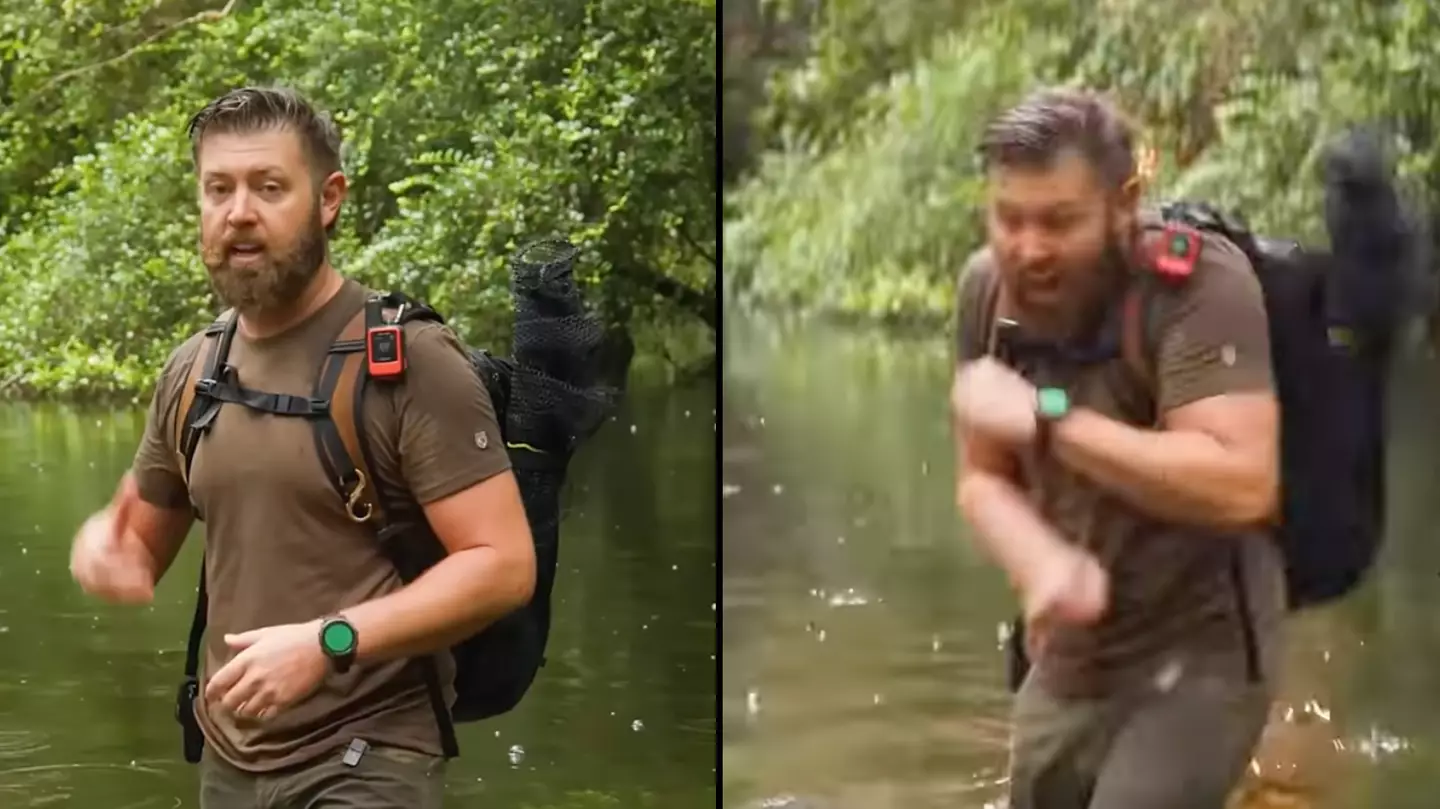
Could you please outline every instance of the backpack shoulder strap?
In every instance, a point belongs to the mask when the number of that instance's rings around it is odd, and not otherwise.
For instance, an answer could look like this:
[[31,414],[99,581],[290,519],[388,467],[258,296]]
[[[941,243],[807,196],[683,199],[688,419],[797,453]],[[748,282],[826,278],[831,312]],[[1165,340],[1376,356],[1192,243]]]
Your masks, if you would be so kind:
[[1142,220],[1135,271],[1122,297],[1120,346],[1123,361],[1149,395],[1152,413],[1156,405],[1158,331],[1159,319],[1154,312],[1162,297],[1163,288],[1184,285],[1197,268],[1204,243],[1204,229],[1190,224],[1178,214],[1170,213],[1160,218]]
[[373,523],[383,543],[409,528],[408,524],[396,521],[396,506],[408,500],[403,493],[387,491],[384,483],[374,476],[373,456],[366,441],[362,406],[367,387],[371,381],[367,366],[366,335],[369,329],[387,323],[405,324],[425,320],[443,323],[443,318],[432,309],[399,293],[372,296],[346,323],[326,354],[317,378],[313,398],[328,402],[328,418],[313,419],[316,448],[327,477],[340,495],[349,518],[360,523]]
[[1153,389],[1155,382],[1154,355],[1154,343],[1151,327],[1153,319],[1150,315],[1154,300],[1151,285],[1142,278],[1138,278],[1128,286],[1122,301],[1121,324],[1121,354],[1128,368],[1148,389]]
[[983,306],[981,312],[985,337],[985,356],[995,356],[998,346],[998,331],[997,316],[1001,289],[1001,285],[998,272],[991,268],[986,274],[983,280],[984,286],[982,293]]
[[361,406],[368,377],[366,362],[366,312],[362,308],[348,320],[326,354],[316,381],[313,398],[328,402],[328,418],[312,419],[317,452],[330,484],[336,488],[349,518],[358,523],[372,523],[383,529],[387,522],[386,505],[378,495],[367,451],[362,441],[363,428]]
[[229,350],[238,322],[235,311],[231,309],[224,312],[204,329],[201,344],[190,362],[185,383],[181,387],[172,423],[173,443],[181,476],[188,488],[190,468],[201,436],[213,420],[217,410],[213,401],[200,393],[206,380],[215,380],[228,357]]
[[[416,574],[396,544],[413,525],[401,518],[399,505],[407,499],[403,493],[390,491],[373,473],[375,466],[365,438],[362,404],[369,381],[366,339],[368,329],[386,323],[404,324],[424,320],[444,322],[437,312],[398,293],[370,296],[364,307],[349,319],[329,349],[320,370],[312,398],[329,402],[327,417],[313,419],[316,447],[323,468],[342,499],[348,517],[358,523],[370,523],[383,551],[406,580]],[[439,727],[442,748],[446,758],[457,757],[459,750],[453,723],[440,681],[438,666],[433,655],[418,658],[431,705]]]

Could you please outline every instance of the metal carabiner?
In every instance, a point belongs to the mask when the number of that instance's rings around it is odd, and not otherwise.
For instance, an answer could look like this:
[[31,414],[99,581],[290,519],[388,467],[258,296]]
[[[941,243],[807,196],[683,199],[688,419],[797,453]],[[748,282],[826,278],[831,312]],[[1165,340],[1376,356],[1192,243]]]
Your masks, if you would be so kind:
[[[363,503],[364,509],[363,513],[358,513],[357,507],[361,503],[366,484],[366,478],[364,472],[356,469],[358,481],[356,486],[350,495],[346,504],[346,514],[354,523],[364,523],[370,519],[374,511],[373,504],[367,500]],[[342,479],[341,486],[345,485]]]

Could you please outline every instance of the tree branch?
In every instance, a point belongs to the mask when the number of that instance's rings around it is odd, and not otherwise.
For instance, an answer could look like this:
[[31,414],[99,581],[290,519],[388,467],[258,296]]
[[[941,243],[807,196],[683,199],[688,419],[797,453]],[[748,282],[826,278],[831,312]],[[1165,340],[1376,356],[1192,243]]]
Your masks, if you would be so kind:
[[712,289],[704,291],[698,290],[664,273],[644,265],[632,264],[626,272],[633,280],[642,283],[654,292],[667,299],[699,318],[713,330],[718,330],[719,322],[718,304]]
[[222,9],[201,12],[161,28],[147,36],[138,43],[117,55],[98,62],[67,70],[51,78],[33,92],[27,94],[27,102],[38,98],[60,84],[76,77],[110,67],[133,57],[149,45],[183,27],[204,22],[215,22],[229,15],[237,5],[237,0],[228,0]]
[[685,226],[687,223],[682,220],[681,226],[674,228],[677,235],[701,256],[718,269],[718,263],[716,259],[710,252],[705,250],[688,232],[688,230]]

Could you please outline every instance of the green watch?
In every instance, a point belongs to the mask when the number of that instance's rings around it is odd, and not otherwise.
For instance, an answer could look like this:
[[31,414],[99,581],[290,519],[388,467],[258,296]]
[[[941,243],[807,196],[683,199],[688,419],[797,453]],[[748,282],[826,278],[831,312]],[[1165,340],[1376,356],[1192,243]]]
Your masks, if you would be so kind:
[[342,616],[336,615],[325,619],[322,623],[319,634],[321,648],[337,673],[344,674],[349,670],[355,661],[358,644],[358,634],[350,621]]
[[1057,387],[1043,387],[1036,391],[1035,409],[1037,420],[1037,428],[1035,442],[1037,450],[1042,453],[1048,453],[1053,425],[1069,413],[1071,403],[1067,391]]
[[1065,389],[1056,387],[1045,387],[1037,389],[1036,396],[1036,414],[1041,421],[1051,423],[1059,420],[1069,413],[1071,405],[1069,395]]

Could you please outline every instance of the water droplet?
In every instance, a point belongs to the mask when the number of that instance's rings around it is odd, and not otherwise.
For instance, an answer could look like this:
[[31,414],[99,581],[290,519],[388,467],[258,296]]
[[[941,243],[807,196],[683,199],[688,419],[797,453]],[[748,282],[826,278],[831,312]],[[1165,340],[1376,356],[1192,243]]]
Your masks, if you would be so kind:
[[746,707],[747,715],[751,717],[757,716],[760,711],[760,697],[757,689],[752,688],[747,691],[746,698]]
[[637,719],[632,722],[631,726],[632,730],[638,732],[643,730],[644,726],[643,721]]
[[524,760],[525,752],[521,745],[516,744],[510,747],[508,753],[509,762],[513,765],[518,765]]
[[873,695],[873,704],[877,706],[881,705],[883,700],[882,695],[878,693]]
[[637,433],[637,429],[638,429],[636,425],[632,424],[629,429],[630,429],[630,433],[633,435]]
[[817,634],[817,638],[819,642],[824,642],[826,639],[826,632],[824,629],[820,629]]
[[772,488],[772,490],[775,495],[779,495],[783,492],[784,488],[782,484],[775,484]]
[[932,652],[938,652],[941,647],[941,642],[939,637],[937,633],[937,635],[932,635]]

